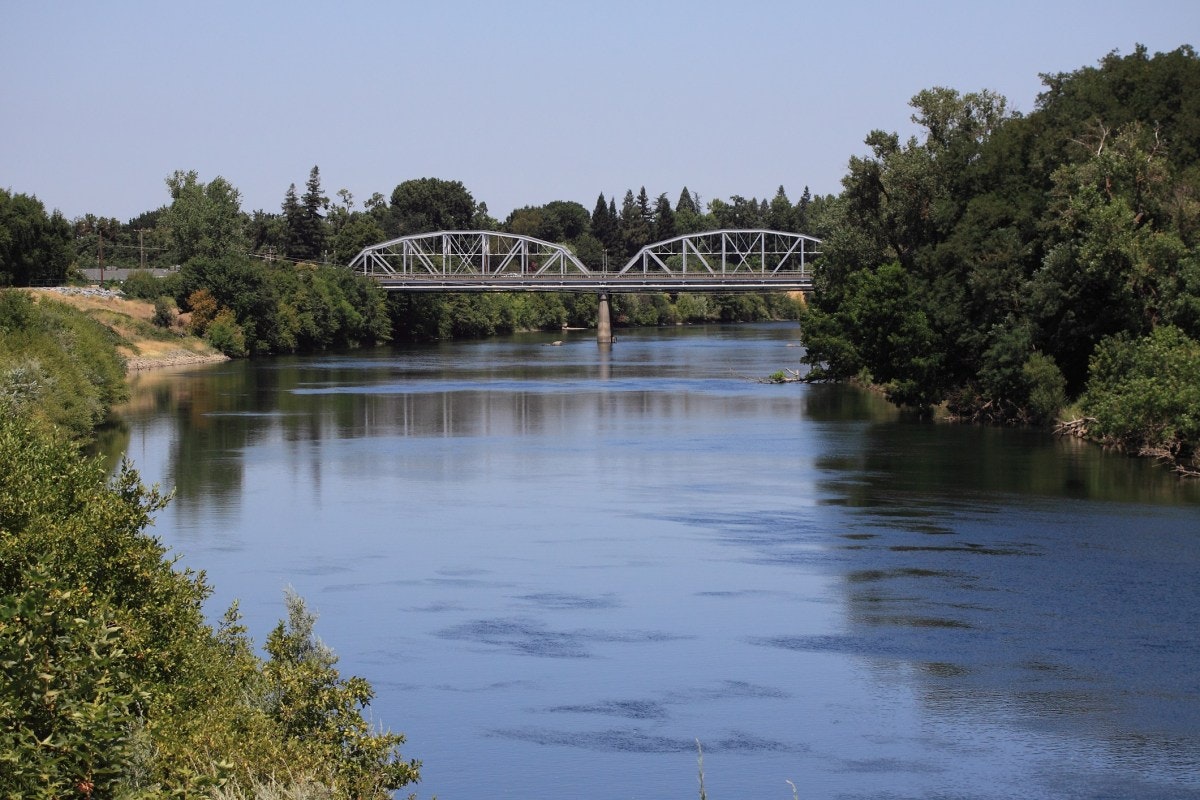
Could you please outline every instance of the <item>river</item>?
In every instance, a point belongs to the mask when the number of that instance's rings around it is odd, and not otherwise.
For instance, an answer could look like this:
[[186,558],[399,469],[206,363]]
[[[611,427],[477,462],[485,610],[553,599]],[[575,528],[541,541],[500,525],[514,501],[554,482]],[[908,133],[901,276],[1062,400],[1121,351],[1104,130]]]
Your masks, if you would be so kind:
[[341,657],[340,668],[372,681],[374,718],[409,737],[403,754],[423,760],[420,798],[685,798],[699,795],[697,741],[703,745],[704,786],[711,800],[786,798],[824,798],[1191,798],[1200,792],[1200,489],[1151,464],[1038,432],[932,424],[902,417],[872,394],[845,387],[758,383],[755,379],[799,364],[794,324],[623,331],[610,350],[584,332],[408,346],[151,373],[137,378],[120,444],[145,479],[177,490],[152,531],[216,587],[206,611],[215,620],[236,597],[258,644],[284,612],[284,592],[291,586],[319,614],[318,633]]

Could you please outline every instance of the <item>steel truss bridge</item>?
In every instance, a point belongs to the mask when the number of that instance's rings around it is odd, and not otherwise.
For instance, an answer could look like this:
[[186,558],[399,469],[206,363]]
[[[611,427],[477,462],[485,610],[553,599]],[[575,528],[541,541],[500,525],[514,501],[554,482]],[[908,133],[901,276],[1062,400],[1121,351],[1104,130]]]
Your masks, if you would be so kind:
[[618,271],[589,269],[565,246],[521,235],[487,231],[447,231],[406,236],[367,247],[352,260],[349,268],[374,278],[385,289],[395,291],[540,291],[609,293],[655,291],[678,292],[807,291],[812,288],[812,262],[820,253],[820,240],[804,235],[763,229],[743,230],[726,229],[684,235],[645,246]]

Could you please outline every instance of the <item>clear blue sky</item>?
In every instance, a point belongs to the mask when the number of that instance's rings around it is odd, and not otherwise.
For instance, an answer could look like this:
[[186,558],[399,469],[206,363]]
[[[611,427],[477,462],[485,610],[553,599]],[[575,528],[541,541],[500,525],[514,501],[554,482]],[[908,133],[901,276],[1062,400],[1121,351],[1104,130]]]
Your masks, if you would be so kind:
[[620,200],[627,188],[677,198],[684,184],[707,200],[738,195],[770,198],[782,183],[794,202],[807,184],[814,194],[837,192],[849,156],[864,153],[863,137],[874,128],[910,133],[908,100],[922,88],[991,89],[1007,96],[1011,108],[1031,112],[1041,85],[1038,75],[1089,66],[1114,49],[1127,54],[1140,42],[1156,53],[1200,41],[1200,3],[1195,0],[947,2],[664,1],[366,2],[0,2],[0,187],[33,195],[72,218],[89,212],[124,220],[168,201],[164,178],[176,169],[196,170],[205,182],[220,174],[241,191],[243,209],[277,212],[290,182],[302,188],[312,166],[319,165],[326,195],[346,187],[359,202],[413,177],[459,180],[501,220],[514,208],[564,198],[592,207],[599,191]]

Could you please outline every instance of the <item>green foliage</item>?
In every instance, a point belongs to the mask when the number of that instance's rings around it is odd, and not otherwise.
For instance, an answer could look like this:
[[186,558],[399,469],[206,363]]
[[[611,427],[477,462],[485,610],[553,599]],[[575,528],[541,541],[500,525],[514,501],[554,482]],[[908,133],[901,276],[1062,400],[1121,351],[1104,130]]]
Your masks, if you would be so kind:
[[240,192],[220,175],[207,184],[200,182],[195,171],[177,171],[165,179],[173,201],[162,214],[162,225],[169,231],[174,250],[179,261],[185,264],[196,258],[218,259],[234,253],[244,253],[248,246],[245,230],[245,221],[240,209]]
[[365,278],[338,267],[282,264],[266,270],[266,275],[279,301],[270,348],[275,351],[309,351],[340,347],[350,347],[390,340],[391,327],[384,293]]
[[37,198],[0,189],[0,286],[60,285],[65,281],[72,258],[72,236],[71,227],[57,210],[48,215],[43,205]]
[[0,731],[0,779],[6,797],[111,796],[135,759],[136,743],[131,723],[144,696],[130,688],[131,655],[122,647],[121,630],[102,601],[85,610],[90,589],[69,590],[57,587],[42,565],[34,566],[23,591],[0,596],[0,664],[8,686],[0,696],[0,719],[6,723]]
[[1080,402],[1084,412],[1096,420],[1090,432],[1128,451],[1166,454],[1178,462],[1194,467],[1200,436],[1200,343],[1173,326],[1163,326],[1144,337],[1116,336],[1103,341],[1092,358],[1087,389]]
[[313,634],[315,619],[298,596],[289,592],[287,596],[288,620],[280,622],[267,639],[266,650],[270,657],[264,668],[267,711],[290,742],[302,743],[309,756],[336,765],[336,782],[351,797],[379,797],[418,779],[419,762],[400,762],[395,751],[405,740],[401,734],[373,733],[362,713],[374,695],[370,685],[358,676],[343,681],[335,667],[338,657]]
[[[1097,67],[1043,78],[1048,88],[1030,116],[1009,116],[1003,99],[988,92],[965,94],[939,87],[913,97],[914,119],[924,133],[903,143],[896,134],[876,130],[867,137],[868,156],[852,158],[840,197],[815,201],[805,210],[817,234],[824,237],[813,302],[803,327],[814,378],[846,378],[866,370],[876,382],[916,381],[890,397],[916,397],[922,405],[948,400],[951,411],[963,418],[1010,422],[1048,421],[1085,386],[1090,357],[1100,340],[1123,333],[1136,338],[1166,324],[1200,336],[1200,200],[1196,194],[1200,102],[1180,94],[1180,87],[1200,87],[1200,61],[1190,47],[1151,57],[1140,46],[1132,56],[1108,55]],[[891,261],[905,269],[906,285],[893,285],[909,311],[900,314],[893,299],[871,289]],[[898,325],[893,335],[930,350],[918,358],[913,347],[881,346],[880,321]]]
[[834,311],[811,309],[802,318],[802,329],[807,346],[806,362],[812,365],[813,379],[852,377],[866,370],[872,380],[882,385],[888,398],[895,403],[926,411],[944,397],[940,364],[943,350],[919,300],[916,282],[900,264],[892,263],[873,270],[860,270],[850,274],[842,291],[843,300]]
[[311,170],[304,195],[298,200],[296,196],[294,184],[289,187],[283,205],[284,238],[286,255],[291,259],[315,262],[323,258],[327,237],[322,212],[328,205],[328,200],[322,193],[318,166],[314,166]]
[[534,207],[528,206],[513,211],[505,222],[504,228],[511,233],[529,236],[551,242],[573,242],[588,232],[590,225],[590,216],[584,206],[574,201],[553,201],[543,206]]
[[154,314],[152,320],[153,325],[166,329],[171,329],[175,319],[176,307],[174,301],[171,297],[161,296],[154,299]]
[[356,213],[349,216],[345,223],[335,231],[332,243],[332,263],[337,264],[347,264],[364,248],[384,241],[387,237],[381,225],[370,214]]
[[763,227],[765,222],[762,212],[761,204],[754,198],[748,199],[739,195],[732,195],[729,202],[717,199],[710,202],[710,209],[715,221],[715,227],[721,229],[750,229]]
[[248,353],[245,335],[243,330],[230,309],[224,308],[217,313],[208,323],[205,330],[204,337],[208,343],[225,355],[236,358],[243,357]]
[[395,187],[391,195],[389,229],[388,233],[396,236],[445,230],[469,230],[476,211],[476,204],[471,194],[461,182],[430,178],[422,178],[403,182]]
[[130,272],[121,285],[122,292],[128,297],[151,301],[160,296],[174,294],[173,290],[164,287],[163,279],[157,278],[149,270],[135,270]]
[[615,209],[611,209],[603,193],[600,193],[591,216],[590,225],[591,232],[599,242],[602,248],[609,256],[615,260],[621,247],[619,224]]
[[215,632],[204,621],[201,605],[210,592],[200,575],[175,570],[162,545],[144,531],[167,500],[155,489],[146,489],[127,463],[110,484],[99,461],[87,460],[59,433],[23,415],[6,411],[0,418],[0,554],[0,716],[0,795],[31,798],[204,796],[220,787],[254,786],[282,776],[336,798],[388,798],[391,791],[418,780],[418,763],[400,759],[401,735],[373,731],[363,714],[372,690],[361,678],[341,679],[332,653],[313,638],[312,620],[298,600],[289,599],[289,621],[270,636],[266,662],[255,655],[234,606]]
[[0,290],[0,404],[10,413],[28,413],[46,422],[61,426],[76,436],[85,436],[108,417],[110,407],[126,396],[124,361],[116,351],[112,333],[103,325],[71,307],[46,300],[36,303],[24,291]]
[[1022,367],[1022,375],[1028,387],[1028,407],[1033,417],[1034,422],[1051,422],[1067,403],[1066,384],[1065,379],[1052,358],[1040,353],[1032,353]]

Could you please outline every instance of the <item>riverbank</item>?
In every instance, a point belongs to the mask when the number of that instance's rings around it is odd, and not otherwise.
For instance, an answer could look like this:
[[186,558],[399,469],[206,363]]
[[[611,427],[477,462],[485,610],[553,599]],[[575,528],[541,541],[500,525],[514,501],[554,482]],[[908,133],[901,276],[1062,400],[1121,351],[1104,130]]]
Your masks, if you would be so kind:
[[54,287],[27,290],[37,299],[45,298],[72,306],[106,326],[118,339],[118,350],[125,360],[127,374],[161,368],[221,362],[229,359],[203,340],[187,333],[182,319],[177,315],[170,329],[153,325],[154,306],[151,302],[127,297],[120,292],[90,287]]

